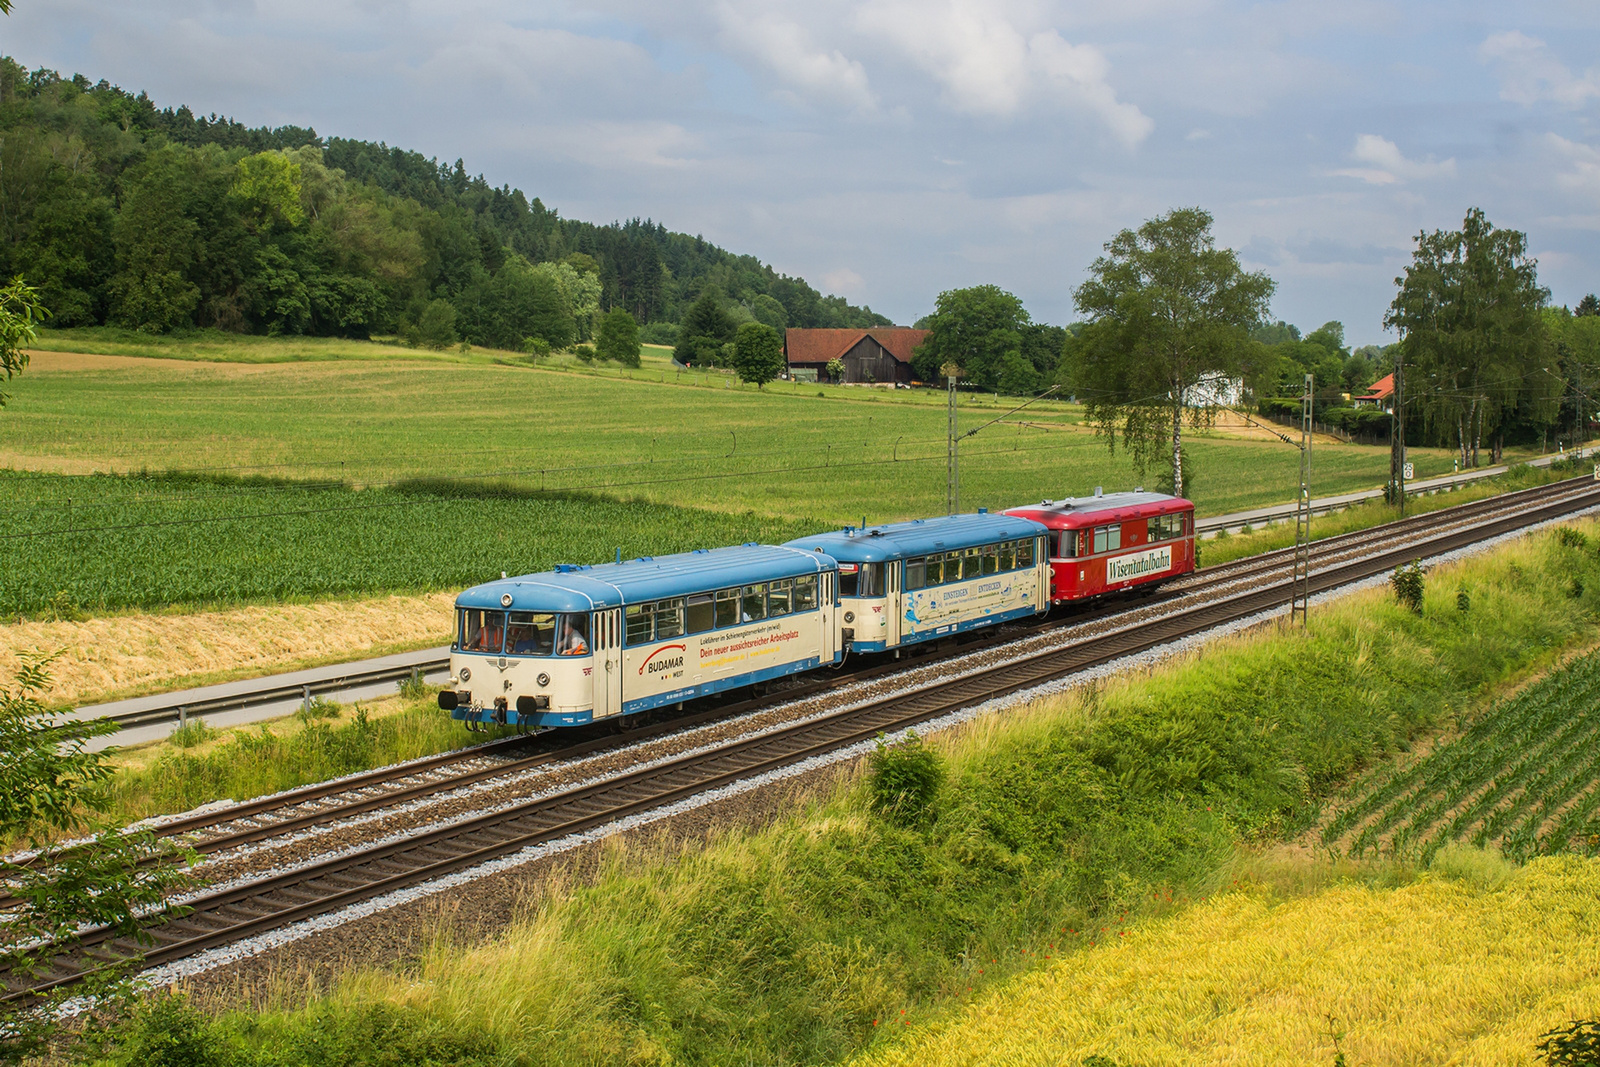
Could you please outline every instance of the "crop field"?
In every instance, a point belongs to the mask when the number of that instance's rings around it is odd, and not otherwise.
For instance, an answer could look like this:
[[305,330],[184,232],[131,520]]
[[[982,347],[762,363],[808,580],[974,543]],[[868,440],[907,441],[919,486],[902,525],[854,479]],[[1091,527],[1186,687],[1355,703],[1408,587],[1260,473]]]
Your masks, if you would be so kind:
[[1571,851],[1600,856],[1600,652],[1590,654],[1493,707],[1461,735],[1442,743],[1417,760],[1382,765],[1356,782],[1321,835],[1326,846],[1356,856],[1376,853],[1415,854],[1425,862],[1446,845],[1462,842],[1495,848],[1519,861],[1538,854]]
[[[759,391],[721,375],[644,368],[634,377],[487,363],[410,359],[266,363],[215,363],[42,353],[11,388],[15,395],[0,426],[0,466],[71,473],[170,469],[383,487],[416,477],[509,482],[520,487],[828,522],[895,519],[940,512],[945,506],[945,413],[936,393],[777,384]],[[1142,481],[1122,452],[1112,456],[1071,405],[1043,403],[963,441],[962,502],[968,509],[1132,487]],[[1197,437],[1189,444],[1201,511],[1219,513],[1289,499],[1298,480],[1298,451],[1280,443]],[[1318,451],[1315,492],[1331,493],[1382,484],[1389,463],[1384,448],[1339,445]],[[962,427],[975,430],[1013,406],[1011,399],[964,395]],[[1416,451],[1420,477],[1450,470],[1448,455]]]
[[5,578],[0,584],[0,616],[72,616],[115,609],[301,600],[355,593],[401,592],[459,588],[500,576],[547,569],[558,562],[593,562],[613,558],[619,547],[628,558],[752,540],[779,542],[816,530],[816,523],[651,504],[510,494],[467,498],[425,488],[327,488],[217,483],[181,477],[68,476],[0,471],[0,539],[7,547]]
[[1278,900],[1258,889],[1232,891],[1171,918],[1139,925],[1117,942],[1072,955],[1004,985],[946,1023],[906,1028],[902,1040],[852,1061],[858,1067],[1095,1064],[1183,1067],[1216,1064],[1533,1064],[1542,1032],[1600,1012],[1600,977],[1590,963],[1600,952],[1600,860],[1548,859],[1483,880],[1451,874],[1392,890],[1347,884],[1300,899]]

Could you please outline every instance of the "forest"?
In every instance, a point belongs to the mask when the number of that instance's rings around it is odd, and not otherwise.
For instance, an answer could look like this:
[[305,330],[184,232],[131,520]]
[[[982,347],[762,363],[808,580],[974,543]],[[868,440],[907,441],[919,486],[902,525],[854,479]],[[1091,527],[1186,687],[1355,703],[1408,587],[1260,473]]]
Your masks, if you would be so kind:
[[319,135],[313,128],[247,126],[228,118],[196,116],[186,107],[159,107],[144,94],[44,69],[32,71],[0,55],[0,279],[20,275],[37,289],[54,327],[109,325],[155,333],[197,327],[249,333],[362,337],[393,334],[435,347],[458,340],[502,348],[559,347],[589,338],[598,312],[623,308],[642,324],[643,339],[671,343],[684,311],[706,291],[714,291],[736,317],[776,327],[862,327],[891,324],[888,319],[777,272],[751,255],[738,255],[648,219],[598,224],[563,218],[535,196],[470,175],[462,159],[448,165],[395,146]]

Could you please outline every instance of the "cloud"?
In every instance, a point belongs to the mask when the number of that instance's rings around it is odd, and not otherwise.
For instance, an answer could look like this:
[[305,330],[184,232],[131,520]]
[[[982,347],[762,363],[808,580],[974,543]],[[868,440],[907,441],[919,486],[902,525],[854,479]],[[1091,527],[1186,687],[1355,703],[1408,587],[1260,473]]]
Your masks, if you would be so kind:
[[864,278],[855,270],[848,268],[839,268],[823,274],[821,280],[825,291],[848,296],[862,292],[864,286]]
[[721,2],[716,9],[720,29],[718,35],[719,43],[762,64],[781,80],[804,97],[869,112],[878,107],[863,64],[847,57],[839,50],[819,48],[806,28],[767,5],[745,10],[730,2]]
[[1334,170],[1333,175],[1355,178],[1374,185],[1386,185],[1438,177],[1453,177],[1457,171],[1454,157],[1436,163],[1431,156],[1425,161],[1408,160],[1394,142],[1373,134],[1363,134],[1357,137],[1351,156],[1355,160],[1371,166]]
[[1544,41],[1513,31],[1490,35],[1479,48],[1480,59],[1498,68],[1502,99],[1525,105],[1548,101],[1569,108],[1580,108],[1591,99],[1600,98],[1600,68],[1590,67],[1583,77],[1576,76],[1552,54]]
[[1054,27],[1026,28],[1006,16],[998,4],[976,0],[874,0],[857,9],[854,26],[888,46],[893,52],[942,86],[944,103],[959,112],[982,117],[1011,118],[1034,103],[1088,110],[1103,122],[1118,140],[1129,146],[1138,144],[1153,130],[1153,121],[1135,105],[1119,100],[1108,80],[1111,64],[1097,47],[1067,42]]
[[1569,140],[1553,133],[1548,133],[1545,138],[1547,145],[1571,168],[1556,175],[1557,184],[1565,188],[1600,198],[1600,149]]

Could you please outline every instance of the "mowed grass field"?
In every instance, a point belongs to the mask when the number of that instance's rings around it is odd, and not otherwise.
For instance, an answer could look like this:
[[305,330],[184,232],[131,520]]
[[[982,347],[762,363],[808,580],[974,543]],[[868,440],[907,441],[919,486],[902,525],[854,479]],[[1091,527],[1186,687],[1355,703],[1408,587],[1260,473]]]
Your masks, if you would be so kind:
[[[167,468],[378,485],[415,477],[510,481],[525,488],[600,493],[615,498],[836,522],[888,520],[937,513],[945,507],[945,413],[941,397],[930,392],[774,384],[760,391],[722,375],[642,369],[638,378],[482,362],[377,359],[282,363],[219,363],[39,353],[26,374],[11,384],[14,398],[0,421],[0,466],[71,473]],[[1045,403],[962,442],[962,506],[1009,506],[1041,498],[1129,488],[1143,480],[1128,460],[1082,426],[1076,406]],[[1299,451],[1279,443],[1195,437],[1190,446],[1197,477],[1193,494],[1205,513],[1221,513],[1292,498],[1298,479]],[[1333,493],[1382,484],[1389,459],[1384,448],[1341,446],[1318,451],[1316,493]],[[965,395],[961,426],[971,430],[1003,413],[1014,400]],[[1448,456],[1418,455],[1419,477],[1451,469]]]

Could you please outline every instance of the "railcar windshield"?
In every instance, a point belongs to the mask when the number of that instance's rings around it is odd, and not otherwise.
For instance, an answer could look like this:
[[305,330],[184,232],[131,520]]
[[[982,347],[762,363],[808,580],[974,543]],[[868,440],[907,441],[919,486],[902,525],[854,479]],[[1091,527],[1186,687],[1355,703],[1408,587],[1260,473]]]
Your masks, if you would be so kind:
[[459,613],[458,642],[460,649],[467,651],[501,653],[505,624],[505,612],[495,610],[461,609]]
[[548,613],[510,612],[505,650],[511,654],[544,656],[551,653],[555,629],[555,615]]
[[884,564],[841,564],[839,571],[840,595],[846,597],[876,597],[885,595]]

